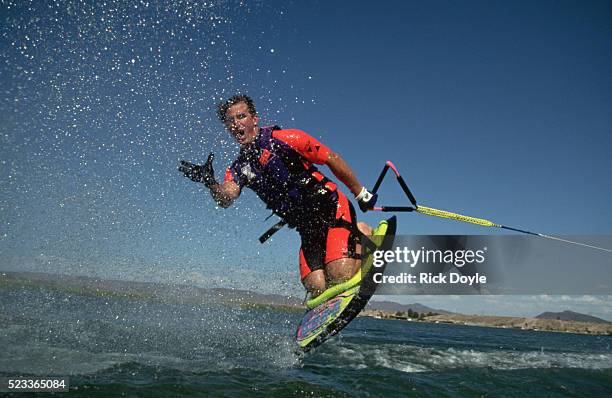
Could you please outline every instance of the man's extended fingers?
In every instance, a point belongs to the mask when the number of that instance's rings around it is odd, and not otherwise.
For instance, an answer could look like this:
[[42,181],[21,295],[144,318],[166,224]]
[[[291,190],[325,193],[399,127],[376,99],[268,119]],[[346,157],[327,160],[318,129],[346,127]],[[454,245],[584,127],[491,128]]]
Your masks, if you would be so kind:
[[186,161],[180,161],[181,165],[178,169],[181,172],[187,172],[193,169],[194,164]]
[[214,158],[214,153],[211,152],[209,155],[207,160],[206,163],[212,163],[212,162]]

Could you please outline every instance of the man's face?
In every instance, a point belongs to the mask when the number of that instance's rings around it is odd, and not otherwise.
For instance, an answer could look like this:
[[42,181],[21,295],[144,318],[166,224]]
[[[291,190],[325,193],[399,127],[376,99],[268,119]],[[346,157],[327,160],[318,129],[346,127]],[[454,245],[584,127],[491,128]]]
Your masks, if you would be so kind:
[[225,126],[240,145],[243,146],[250,144],[254,141],[258,133],[258,129],[257,124],[259,119],[257,115],[252,115],[249,110],[247,104],[243,102],[238,102],[230,107],[226,113],[226,119]]

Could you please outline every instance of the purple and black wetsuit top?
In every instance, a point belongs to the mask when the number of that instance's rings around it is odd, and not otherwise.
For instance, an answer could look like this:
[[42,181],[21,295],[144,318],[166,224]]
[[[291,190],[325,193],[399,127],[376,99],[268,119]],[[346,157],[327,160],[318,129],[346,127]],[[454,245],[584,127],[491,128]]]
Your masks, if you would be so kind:
[[337,201],[336,184],[328,180],[313,164],[325,164],[331,151],[317,140],[304,132],[296,129],[281,129],[277,126],[268,126],[262,128],[252,144],[242,148],[237,158],[228,168],[225,175],[225,181],[234,181],[241,189],[246,186],[254,191],[273,212],[288,222],[290,227],[298,227],[307,224],[313,213],[327,209]]

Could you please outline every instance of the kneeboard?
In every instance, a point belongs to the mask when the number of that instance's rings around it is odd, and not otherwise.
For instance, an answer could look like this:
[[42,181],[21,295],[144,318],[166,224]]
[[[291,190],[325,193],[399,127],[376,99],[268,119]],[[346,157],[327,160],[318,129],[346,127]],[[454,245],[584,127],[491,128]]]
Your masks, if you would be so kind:
[[327,290],[314,299],[307,302],[307,310],[297,330],[295,340],[301,351],[306,352],[319,345],[336,334],[352,321],[366,305],[376,290],[377,284],[372,280],[375,274],[384,272],[385,264],[378,267],[373,267],[373,251],[378,250],[388,250],[392,247],[396,230],[396,217],[392,216],[389,220],[383,221],[374,230],[371,238],[373,245],[364,248],[365,259],[359,272],[350,280]]

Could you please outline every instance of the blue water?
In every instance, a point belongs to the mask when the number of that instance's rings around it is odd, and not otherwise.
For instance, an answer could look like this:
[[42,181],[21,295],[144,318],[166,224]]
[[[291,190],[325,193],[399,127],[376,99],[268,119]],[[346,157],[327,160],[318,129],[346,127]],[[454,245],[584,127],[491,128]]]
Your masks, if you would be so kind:
[[0,376],[69,376],[70,396],[103,397],[120,395],[149,397],[189,396],[336,397],[474,396],[612,396],[612,337],[539,332],[385,320],[361,317],[352,322],[341,335],[306,355],[295,355],[292,338],[301,313],[283,309],[223,303],[210,298],[191,296],[152,298],[142,294],[142,289],[132,295],[106,293],[55,286],[0,284]]

